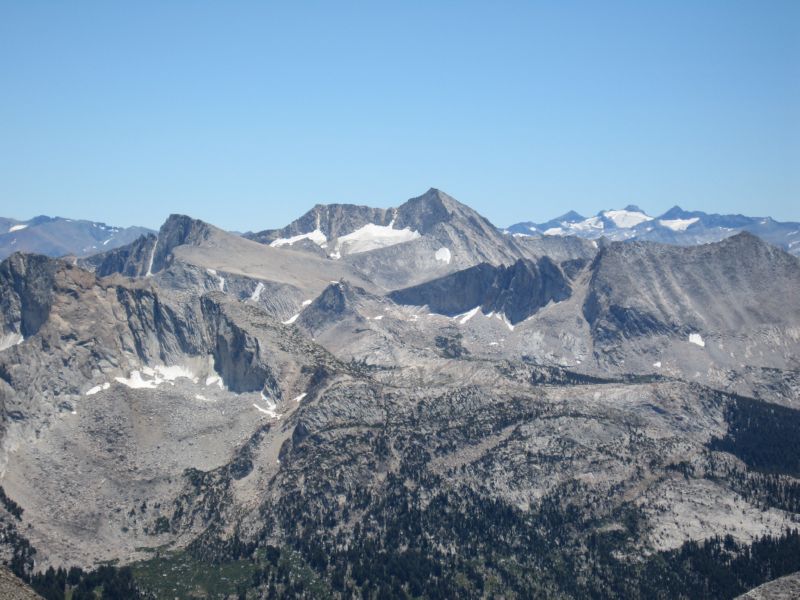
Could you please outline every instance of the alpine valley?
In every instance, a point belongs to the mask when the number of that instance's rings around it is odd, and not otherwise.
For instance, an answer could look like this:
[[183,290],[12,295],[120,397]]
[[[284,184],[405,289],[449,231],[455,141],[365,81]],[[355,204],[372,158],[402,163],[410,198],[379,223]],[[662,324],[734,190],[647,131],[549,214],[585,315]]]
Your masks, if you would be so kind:
[[284,228],[237,235],[185,215],[171,215],[156,233],[89,224],[3,221],[0,273],[0,534],[0,594],[5,597],[86,598],[690,598],[779,597],[798,589],[800,562],[800,224],[673,210],[654,218],[631,206],[585,218],[572,212],[547,223],[522,223],[503,229],[437,189],[392,208],[319,204]]

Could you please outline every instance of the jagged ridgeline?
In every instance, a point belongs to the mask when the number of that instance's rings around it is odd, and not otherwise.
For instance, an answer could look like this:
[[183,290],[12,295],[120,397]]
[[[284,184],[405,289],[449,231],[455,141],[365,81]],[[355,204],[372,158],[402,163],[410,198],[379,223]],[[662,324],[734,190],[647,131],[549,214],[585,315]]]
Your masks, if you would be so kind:
[[[392,208],[321,204],[282,229],[235,235],[188,216],[171,215],[159,229],[92,256],[61,258],[15,252],[0,264],[0,530],[0,585],[47,598],[733,598],[752,589],[792,590],[800,567],[800,451],[794,435],[800,422],[800,260],[749,232],[691,246],[503,230],[437,189]],[[597,218],[607,232],[650,222],[630,207]],[[696,217],[675,212],[661,217],[661,229],[691,231]],[[560,221],[588,227],[581,215],[565,215]]]

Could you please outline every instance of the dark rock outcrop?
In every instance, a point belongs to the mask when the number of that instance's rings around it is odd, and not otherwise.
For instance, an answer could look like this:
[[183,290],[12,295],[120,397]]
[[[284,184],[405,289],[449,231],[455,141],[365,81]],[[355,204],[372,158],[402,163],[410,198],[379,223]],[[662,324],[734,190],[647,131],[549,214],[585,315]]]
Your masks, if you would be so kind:
[[461,314],[478,306],[484,313],[495,312],[504,313],[512,324],[522,321],[550,302],[559,302],[570,297],[571,289],[568,281],[561,269],[547,257],[534,261],[522,258],[510,266],[495,267],[484,263],[420,285],[392,292],[388,296],[395,302],[408,305],[427,306],[434,312],[449,315]]

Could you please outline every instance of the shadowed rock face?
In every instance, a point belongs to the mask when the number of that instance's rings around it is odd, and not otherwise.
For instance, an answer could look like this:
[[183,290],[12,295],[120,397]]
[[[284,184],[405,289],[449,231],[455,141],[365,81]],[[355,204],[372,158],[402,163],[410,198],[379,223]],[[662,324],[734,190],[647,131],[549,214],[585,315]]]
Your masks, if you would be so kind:
[[388,296],[397,303],[418,306],[427,306],[434,312],[452,316],[479,307],[484,313],[495,312],[504,313],[512,324],[522,321],[550,302],[560,302],[570,297],[571,291],[569,283],[560,268],[551,260],[545,257],[537,261],[521,259],[508,267],[482,264],[424,284],[393,292]]
[[98,276],[108,276],[116,273],[129,277],[140,277],[162,271],[173,261],[172,251],[177,247],[183,245],[199,245],[209,237],[211,228],[207,223],[182,215],[173,214],[165,222],[160,229],[157,236],[150,234],[140,237],[131,244],[82,260],[80,264],[95,271]]
[[157,238],[153,233],[139,238],[130,244],[102,254],[98,254],[81,261],[82,265],[93,269],[98,276],[105,277],[116,273],[128,277],[138,277],[146,275],[149,264],[149,260],[155,246]]
[[35,334],[48,318],[53,297],[53,289],[55,281],[56,262],[44,256],[16,253],[0,264],[0,314],[5,332],[14,332],[27,338]]

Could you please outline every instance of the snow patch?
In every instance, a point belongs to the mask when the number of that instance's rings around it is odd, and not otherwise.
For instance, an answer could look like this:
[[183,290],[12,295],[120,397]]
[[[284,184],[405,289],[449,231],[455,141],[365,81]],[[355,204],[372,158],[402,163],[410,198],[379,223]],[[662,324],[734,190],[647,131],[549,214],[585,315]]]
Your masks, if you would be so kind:
[[300,315],[298,312],[297,314],[295,314],[287,320],[282,322],[285,325],[289,325],[294,323]]
[[600,213],[606,218],[612,221],[618,228],[630,228],[647,221],[653,220],[653,218],[641,212],[637,212],[625,210],[609,210]]
[[254,407],[259,411],[266,414],[272,418],[276,417],[276,413],[272,410],[265,409],[261,407],[257,404],[253,402],[253,407]]
[[115,378],[116,381],[133,389],[153,389],[157,387],[158,383],[154,380],[143,380],[141,374],[138,370],[134,370],[128,378],[120,377]]
[[262,391],[260,395],[263,402],[266,403],[267,407],[266,409],[261,407],[257,403],[253,403],[253,406],[262,413],[266,414],[272,418],[280,418],[276,411],[277,409],[277,404]]
[[555,228],[550,228],[543,232],[543,235],[550,236],[562,236],[568,234],[563,228],[559,227],[553,227]]
[[305,299],[301,304],[304,308],[305,307],[311,304],[313,300],[309,299]]
[[225,388],[223,378],[217,375],[211,375],[206,378],[205,382],[205,386],[208,387],[216,384],[220,389],[224,390]]
[[0,337],[0,351],[5,350],[13,346],[21,344],[24,340],[24,338],[21,334],[15,333],[9,333],[5,335]]
[[701,347],[705,347],[705,343],[701,335],[696,333],[693,333],[689,334],[689,342]]
[[661,361],[657,361],[653,363],[652,366],[656,368],[661,368],[662,364],[661,365]]
[[270,247],[278,247],[286,245],[292,246],[293,244],[305,239],[308,239],[319,246],[323,246],[328,241],[326,236],[318,227],[313,231],[297,235],[287,238],[279,238],[270,243]]
[[[198,379],[191,370],[183,366],[165,366],[159,365],[153,368],[149,367],[143,367],[141,371],[137,370],[132,371],[129,377],[116,377],[115,381],[133,389],[154,389],[162,383],[166,381],[172,383],[179,378],[189,378],[193,383],[197,383]],[[142,375],[151,378],[146,380]]]
[[561,224],[569,229],[574,231],[589,232],[595,230],[603,231],[604,227],[604,223],[600,217],[595,216],[576,223],[572,223],[562,222]]
[[294,398],[294,401],[298,403],[299,403],[306,397],[307,393],[303,393]]
[[256,287],[250,298],[250,300],[255,301],[259,301],[261,295],[265,288],[263,283],[259,282]]
[[219,275],[215,269],[206,269],[207,273],[218,278],[218,283],[219,291],[224,292],[225,290],[225,278]]
[[421,237],[419,233],[408,228],[400,229],[394,229],[394,220],[387,226],[383,226],[369,223],[347,235],[342,236],[337,239],[334,251],[329,257],[334,258],[340,258],[343,251],[347,254],[357,254],[410,241]]
[[109,389],[110,385],[109,381],[102,384],[95,386],[89,389],[84,395],[89,396],[99,393],[101,391]]
[[435,260],[446,263],[446,264],[450,264],[452,256],[450,251],[447,247],[442,247],[435,252]]
[[8,231],[9,233],[22,230],[27,228],[29,226],[25,224],[18,224],[11,227],[10,227]]
[[659,224],[665,227],[674,231],[684,231],[691,225],[699,221],[699,218],[695,217],[696,218],[684,219],[659,220]]

